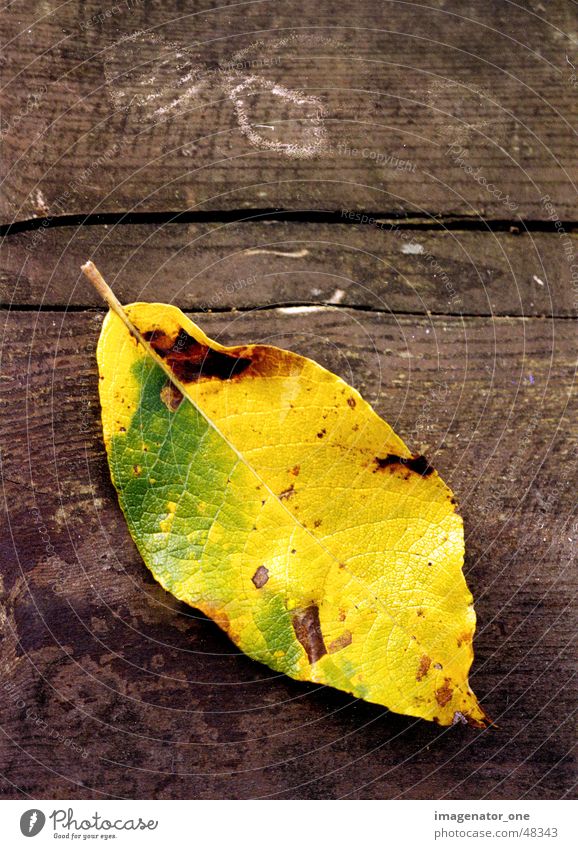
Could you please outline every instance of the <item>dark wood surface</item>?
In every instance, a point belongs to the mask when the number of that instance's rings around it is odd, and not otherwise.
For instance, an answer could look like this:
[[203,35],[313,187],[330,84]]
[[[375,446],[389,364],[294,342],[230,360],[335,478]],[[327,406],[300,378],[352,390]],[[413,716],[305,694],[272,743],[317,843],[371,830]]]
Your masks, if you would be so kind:
[[[0,276],[3,530],[0,581],[0,791],[5,798],[562,798],[574,795],[575,654],[576,442],[577,243],[575,178],[576,16],[572,3],[447,2],[275,3],[137,3],[106,8],[92,1],[61,4],[24,0],[3,13],[0,225],[5,225]],[[244,657],[212,622],[168,596],[152,579],[131,541],[109,477],[100,430],[95,349],[104,310],[78,270],[87,258],[95,259],[122,300],[172,301],[187,310],[210,334],[227,343],[266,340],[313,357],[357,387],[414,450],[425,451],[457,494],[466,529],[466,571],[479,613],[472,686],[499,727],[481,732],[459,726],[449,729],[402,717],[333,690],[291,681]],[[301,145],[321,140],[312,158],[292,157],[273,143]],[[249,124],[230,92],[253,76],[260,80],[243,89]],[[291,210],[295,221],[272,216],[270,209]]]
[[285,304],[333,304],[385,311],[451,315],[575,317],[578,305],[570,264],[566,261],[565,244],[578,256],[578,235],[534,232],[519,234],[446,230],[413,230],[380,217],[374,224],[321,224],[269,221],[193,224],[166,224],[64,227],[14,235],[4,239],[0,287],[0,303],[14,307],[35,304],[68,308],[103,306],[79,270],[88,257],[97,264],[124,303],[139,300],[159,300],[177,303],[181,308],[213,310],[246,309]]
[[[256,208],[266,207],[385,210],[414,214],[544,218],[543,195],[554,198],[560,219],[574,217],[576,146],[572,124],[576,97],[576,9],[565,0],[519,4],[502,0],[411,3],[386,0],[361,0],[345,8],[338,0],[309,4],[271,0],[225,4],[221,2],[109,4],[82,0],[47,7],[36,0],[20,0],[4,20],[4,38],[11,41],[4,69],[3,139],[1,211],[8,221],[70,213]],[[312,149],[318,154],[311,159],[298,156]]]
[[215,796],[249,796],[476,797],[560,796],[569,789],[573,667],[569,604],[574,576],[572,566],[573,451],[567,432],[572,416],[567,404],[573,377],[574,327],[567,321],[401,317],[337,308],[298,313],[275,310],[203,317],[206,330],[222,340],[267,339],[310,355],[350,380],[416,449],[426,442],[428,454],[459,495],[467,531],[467,576],[476,598],[479,620],[473,686],[501,728],[480,734],[467,728],[447,729],[397,716],[334,691],[301,684],[276,675],[239,654],[217,627],[169,597],[154,583],[135,550],[118,507],[101,442],[94,349],[103,313],[9,313],[2,368],[13,409],[25,410],[20,438],[8,444],[4,458],[5,494],[12,507],[4,561],[6,631],[4,657],[20,698],[64,738],[71,737],[88,755],[80,759],[25,719],[26,710],[8,700],[2,721],[6,734],[34,753],[36,761],[4,743],[6,777],[35,798],[48,786],[56,795]]

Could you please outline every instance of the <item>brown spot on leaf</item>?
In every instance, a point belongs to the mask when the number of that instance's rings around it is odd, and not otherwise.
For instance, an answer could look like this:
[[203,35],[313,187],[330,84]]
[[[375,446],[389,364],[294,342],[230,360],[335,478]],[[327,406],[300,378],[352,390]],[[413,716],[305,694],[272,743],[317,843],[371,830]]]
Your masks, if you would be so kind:
[[134,465],[133,468],[133,472],[135,476],[139,477],[141,474],[141,472],[142,470],[140,465]]
[[144,333],[143,336],[159,356],[163,358],[177,378],[185,383],[193,382],[203,378],[210,378],[214,377],[223,380],[228,380],[244,372],[251,364],[251,359],[244,357],[239,357],[212,349],[200,343],[181,328],[174,340],[161,330],[155,330]]
[[472,638],[471,632],[467,631],[459,635],[457,639],[457,647],[460,648],[462,644],[471,642]]
[[423,610],[422,609],[418,609],[416,612],[418,617],[425,617],[425,614]]
[[180,405],[183,399],[183,395],[178,388],[169,382],[161,388],[160,397],[161,400],[171,412],[176,411]]
[[375,457],[375,462],[377,469],[382,470],[388,468],[404,468],[421,476],[426,477],[433,473],[434,469],[429,463],[425,456],[419,454],[408,458],[403,458],[398,455],[392,454],[387,454],[384,458]]
[[453,688],[450,686],[451,682],[451,678],[444,678],[444,685],[435,691],[435,697],[438,704],[443,707],[451,701],[453,694]]
[[267,569],[264,565],[260,565],[251,579],[256,588],[259,589],[265,585],[269,579],[269,573]]
[[431,664],[431,660],[428,655],[423,655],[420,660],[420,661],[416,677],[416,681],[421,681],[425,677],[428,672],[429,668]]
[[215,621],[217,625],[227,633],[231,634],[231,623],[229,617],[226,612],[209,603],[204,603],[201,609],[204,613]]
[[322,522],[322,520],[320,519],[315,519],[314,522],[314,527],[317,528],[321,526]]
[[319,610],[316,605],[312,605],[305,609],[297,612],[292,616],[292,624],[297,638],[303,647],[306,653],[310,664],[314,663],[324,656],[327,652],[321,630],[319,616]]
[[295,491],[294,484],[291,484],[288,488],[281,492],[278,496],[280,500],[286,500],[290,498],[294,493]]
[[291,474],[294,476],[298,476],[300,472],[300,465],[296,464],[290,471],[290,475]]
[[352,635],[349,630],[345,630],[340,636],[330,643],[329,648],[329,653],[333,653],[338,651],[346,647],[351,644],[352,640]]
[[319,438],[323,438],[326,433],[326,429],[324,428],[319,432],[317,433],[317,437]]
[[[481,729],[485,729],[489,726],[492,725],[497,728],[497,724],[488,716],[486,712],[482,709],[483,715],[483,719],[479,719],[472,717],[469,713],[464,714],[465,719],[468,725],[475,728]],[[455,713],[454,716],[455,719]]]
[[356,404],[356,402],[354,398],[353,397],[349,397],[347,400],[347,403],[350,408],[355,408]]

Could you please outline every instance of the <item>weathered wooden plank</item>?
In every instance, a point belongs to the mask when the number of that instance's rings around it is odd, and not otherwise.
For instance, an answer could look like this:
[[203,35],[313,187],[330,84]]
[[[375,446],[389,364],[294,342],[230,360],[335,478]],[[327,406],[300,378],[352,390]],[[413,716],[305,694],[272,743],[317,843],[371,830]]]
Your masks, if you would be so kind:
[[277,304],[328,303],[402,312],[483,315],[569,316],[578,312],[578,234],[523,234],[413,231],[379,221],[369,224],[305,224],[257,221],[216,224],[131,225],[49,228],[5,238],[0,276],[0,302],[13,305],[102,306],[78,269],[90,256],[102,268],[123,302],[142,300],[174,302],[187,309],[254,308]]
[[552,0],[545,9],[507,3],[454,0],[416,4],[367,0],[346,6],[334,0],[312,4],[265,2],[232,5],[125,2],[105,8],[95,0],[51,4],[22,0],[3,14],[4,35],[1,220],[101,211],[219,209],[273,207],[371,210],[547,219],[544,196],[550,196],[560,219],[576,218],[576,146],[572,123],[576,116],[575,19],[573,4]]
[[3,313],[6,328],[0,367],[9,413],[3,416],[3,488],[9,512],[9,531],[2,536],[2,736],[0,744],[4,796],[61,797],[125,796],[139,798],[336,798],[345,795],[366,798],[559,798],[570,790],[574,660],[568,646],[573,630],[569,605],[576,580],[570,563],[577,527],[573,521],[576,463],[568,401],[573,379],[576,341],[573,321],[396,317],[358,310],[318,309],[201,315],[206,330],[224,340],[263,339],[309,354],[354,383],[414,448],[428,442],[430,456],[458,494],[467,530],[467,573],[479,615],[473,684],[501,729],[480,734],[459,726],[448,730],[392,715],[339,693],[281,678],[237,653],[217,627],[170,598],[153,582],[132,545],[110,483],[100,436],[94,349],[102,316],[94,313]]

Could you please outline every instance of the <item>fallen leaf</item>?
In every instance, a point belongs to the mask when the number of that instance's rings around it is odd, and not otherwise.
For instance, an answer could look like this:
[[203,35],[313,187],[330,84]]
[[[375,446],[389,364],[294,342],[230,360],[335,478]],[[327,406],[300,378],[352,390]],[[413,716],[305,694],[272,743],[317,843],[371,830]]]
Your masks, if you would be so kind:
[[462,573],[464,549],[463,526],[452,493],[424,457],[412,455],[403,442],[350,385],[309,359],[265,344],[225,347],[211,340],[175,306],[138,302],[124,308],[137,335],[112,311],[105,319],[97,350],[104,436],[112,478],[132,536],[153,576],[167,591],[213,618],[245,654],[294,678],[329,685],[398,712],[448,725],[465,721],[484,728],[488,720],[468,684],[475,620],[472,597]]

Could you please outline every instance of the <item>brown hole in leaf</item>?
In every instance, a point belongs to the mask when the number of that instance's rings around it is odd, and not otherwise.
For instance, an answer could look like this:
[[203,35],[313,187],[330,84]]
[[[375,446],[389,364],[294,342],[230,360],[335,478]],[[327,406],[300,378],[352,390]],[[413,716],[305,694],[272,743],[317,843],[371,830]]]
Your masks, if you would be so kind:
[[453,694],[453,690],[451,686],[450,687],[451,679],[445,677],[443,686],[435,691],[435,697],[438,704],[443,707],[451,701]]
[[416,676],[416,681],[421,681],[425,677],[428,672],[429,668],[431,664],[431,659],[426,655],[422,655]]
[[255,572],[251,580],[257,589],[261,588],[266,584],[269,579],[269,573],[267,569],[264,565],[260,565]]
[[434,469],[423,455],[415,455],[409,458],[403,458],[398,455],[392,454],[387,454],[384,458],[375,457],[375,462],[377,469],[381,470],[392,467],[400,467],[405,468],[424,477],[426,477],[433,473]]
[[291,484],[288,488],[281,492],[278,496],[280,500],[285,500],[290,498],[295,492],[294,484]]
[[346,647],[351,644],[352,640],[352,636],[351,631],[347,630],[332,642],[329,646],[329,653],[333,653],[338,651]]
[[297,612],[292,616],[292,624],[297,638],[303,647],[306,653],[310,664],[313,664],[327,653],[321,630],[319,616],[319,610],[316,605],[312,605],[305,609]]
[[169,382],[162,387],[160,394],[160,399],[171,412],[175,412],[180,405],[183,399],[183,395],[178,388]]
[[244,372],[251,364],[251,358],[239,357],[214,350],[200,343],[181,328],[175,339],[170,338],[163,330],[147,331],[143,336],[159,356],[163,358],[177,378],[185,383],[193,382],[203,378],[209,378],[213,377],[223,380],[228,380]]

